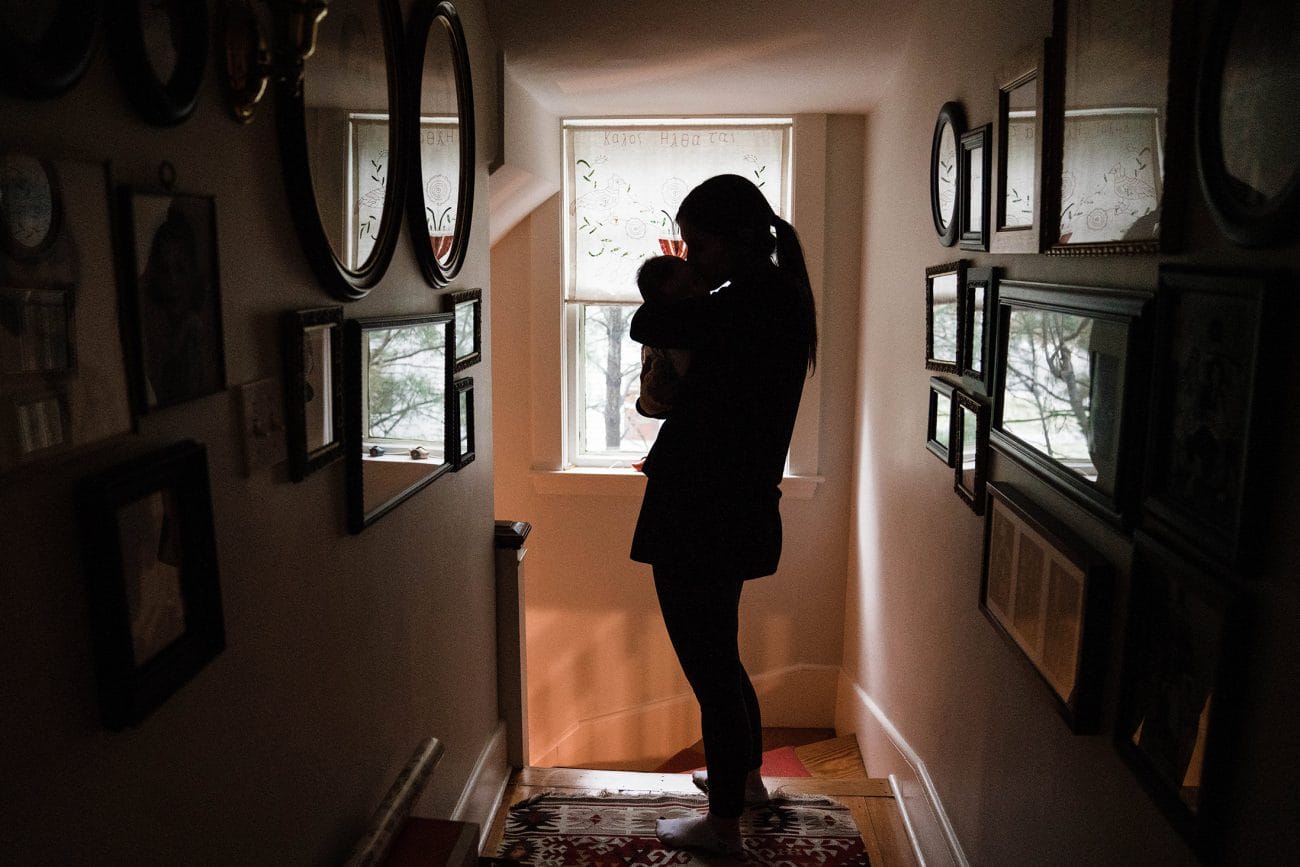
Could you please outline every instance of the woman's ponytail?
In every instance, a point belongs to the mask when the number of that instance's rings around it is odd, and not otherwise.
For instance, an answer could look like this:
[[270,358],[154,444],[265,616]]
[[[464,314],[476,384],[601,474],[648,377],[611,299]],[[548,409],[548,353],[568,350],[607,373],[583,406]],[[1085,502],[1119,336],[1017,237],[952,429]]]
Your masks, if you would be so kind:
[[775,229],[777,264],[792,282],[798,294],[802,333],[807,353],[807,368],[810,373],[815,370],[818,339],[814,299],[801,244],[794,227],[778,216],[773,216],[773,225]]

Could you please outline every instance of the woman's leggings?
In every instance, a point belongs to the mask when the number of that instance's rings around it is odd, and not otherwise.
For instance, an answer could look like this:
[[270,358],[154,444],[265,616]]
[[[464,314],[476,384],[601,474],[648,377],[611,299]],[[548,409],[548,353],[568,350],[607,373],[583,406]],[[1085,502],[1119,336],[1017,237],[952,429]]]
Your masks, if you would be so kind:
[[709,783],[709,805],[711,814],[729,818],[739,817],[743,811],[746,776],[762,764],[762,737],[759,705],[752,685],[738,655],[738,608],[744,581],[693,567],[654,565],[653,570],[657,595],[667,630],[679,662],[699,704]]

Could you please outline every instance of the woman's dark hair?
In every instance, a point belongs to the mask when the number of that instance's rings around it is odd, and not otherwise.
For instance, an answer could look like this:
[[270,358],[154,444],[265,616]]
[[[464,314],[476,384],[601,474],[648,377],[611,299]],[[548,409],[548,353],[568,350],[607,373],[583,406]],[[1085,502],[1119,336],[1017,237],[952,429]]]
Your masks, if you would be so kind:
[[814,300],[800,241],[793,227],[774,213],[766,198],[756,185],[740,175],[728,174],[711,177],[694,188],[682,202],[677,213],[677,222],[714,236],[764,259],[770,259],[774,252],[776,263],[797,292],[809,372],[816,367],[817,332]]

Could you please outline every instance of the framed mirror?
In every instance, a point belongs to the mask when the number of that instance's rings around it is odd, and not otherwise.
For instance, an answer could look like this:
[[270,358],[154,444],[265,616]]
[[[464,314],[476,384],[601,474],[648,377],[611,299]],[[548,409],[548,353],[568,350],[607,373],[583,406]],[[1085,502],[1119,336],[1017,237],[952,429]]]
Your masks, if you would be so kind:
[[947,466],[952,467],[955,451],[951,448],[952,436],[953,402],[954,384],[940,377],[931,377],[929,383],[929,399],[926,448]]
[[290,477],[296,482],[342,456],[344,428],[343,357],[343,309],[337,306],[285,313],[283,324],[284,338],[286,424]]
[[1046,60],[1051,40],[1047,40],[1024,52],[998,75],[998,114],[994,128],[996,157],[994,161],[990,250],[995,253],[1038,253],[1042,250],[1041,225],[1043,162],[1043,101]]
[[4,0],[0,4],[0,88],[15,96],[31,99],[50,99],[69,91],[85,73],[93,55],[95,30],[100,16],[100,0],[62,0],[58,2],[34,3]]
[[482,356],[482,289],[473,289],[448,293],[446,300],[448,311],[454,314],[454,371],[458,372],[479,362]]
[[1143,315],[1151,299],[1150,293],[1128,290],[1049,285],[1001,280],[997,291],[997,350],[991,442],[999,449],[1107,520],[1122,525],[1131,520],[1137,483],[1133,477],[1142,464],[1139,409],[1145,392],[1148,366]]
[[350,532],[358,533],[452,468],[455,446],[451,351],[453,345],[452,314],[439,313],[346,321],[348,400],[346,451],[348,472],[348,522]]
[[957,242],[958,227],[959,177],[958,144],[960,136],[965,133],[965,116],[961,105],[956,102],[948,102],[943,105],[937,118],[932,141],[930,176],[930,187],[932,218],[940,241],[944,246],[952,246]]
[[960,213],[960,247],[964,250],[987,251],[989,234],[988,224],[991,156],[990,143],[992,125],[986,124],[962,135],[960,141],[959,189]]
[[978,516],[983,514],[985,502],[985,486],[987,477],[989,426],[989,409],[987,405],[961,389],[955,389],[953,394],[952,449],[952,462],[955,471],[954,491]]
[[1292,109],[1300,100],[1300,9],[1291,0],[1265,0],[1241,4],[1224,0],[1217,4],[1199,77],[1196,111],[1196,138],[1198,165],[1207,202],[1222,231],[1238,245],[1256,247],[1272,244],[1291,234],[1300,215],[1300,156],[1293,145],[1300,137],[1300,116]]
[[410,152],[416,156],[413,176],[407,191],[408,224],[416,256],[426,280],[436,288],[447,284],[460,270],[466,254],[472,216],[476,154],[473,96],[467,42],[454,6],[449,0],[416,0],[409,30],[410,95],[414,120],[406,129],[411,137]]
[[953,262],[926,268],[926,369],[955,374],[960,372],[961,304],[961,288],[964,284],[967,264],[964,259]]
[[961,360],[962,376],[977,383],[986,395],[990,384],[992,332],[995,321],[989,314],[996,306],[996,269],[989,267],[968,268],[962,288],[962,317]]
[[207,5],[203,3],[160,3],[155,0],[121,0],[106,4],[106,18],[112,62],[126,96],[141,117],[156,126],[175,126],[190,116],[196,106],[207,60],[209,43]]
[[454,442],[456,447],[453,462],[453,470],[458,471],[475,459],[475,433],[474,388],[473,378],[464,377],[454,380],[455,401]]
[[[304,61],[301,81],[287,75],[277,81],[277,124],[283,174],[297,233],[314,273],[330,293],[347,302],[363,297],[380,281],[390,262],[400,233],[406,168],[401,123],[390,123],[399,102],[401,14],[396,0],[334,0],[318,25],[314,51]],[[293,12],[289,4],[276,4],[277,33],[294,33]]]

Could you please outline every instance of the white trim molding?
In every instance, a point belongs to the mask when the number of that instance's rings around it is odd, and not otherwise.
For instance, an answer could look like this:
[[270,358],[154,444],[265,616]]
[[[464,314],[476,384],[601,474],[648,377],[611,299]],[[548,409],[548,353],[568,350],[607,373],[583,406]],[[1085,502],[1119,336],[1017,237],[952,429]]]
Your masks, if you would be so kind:
[[507,761],[507,733],[504,721],[499,721],[495,730],[484,746],[449,818],[456,821],[475,822],[480,828],[480,846],[485,842],[495,816],[503,803],[509,782],[511,770]]
[[[646,477],[637,470],[623,468],[572,467],[567,469],[532,469],[529,474],[534,493],[553,496],[611,496],[640,498],[644,493]],[[798,500],[812,499],[821,483],[825,481],[824,476],[816,475],[787,476],[781,480],[780,488],[784,496]]]

